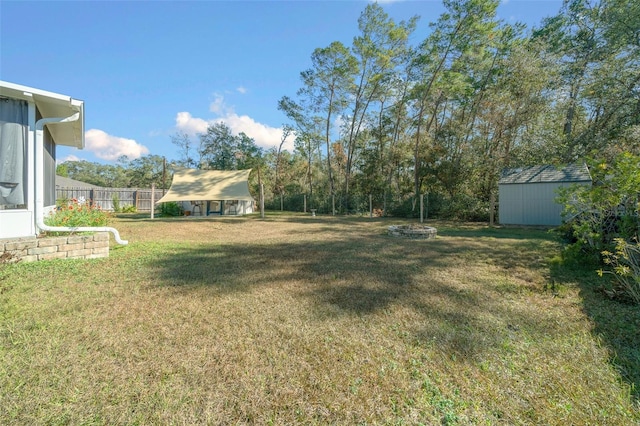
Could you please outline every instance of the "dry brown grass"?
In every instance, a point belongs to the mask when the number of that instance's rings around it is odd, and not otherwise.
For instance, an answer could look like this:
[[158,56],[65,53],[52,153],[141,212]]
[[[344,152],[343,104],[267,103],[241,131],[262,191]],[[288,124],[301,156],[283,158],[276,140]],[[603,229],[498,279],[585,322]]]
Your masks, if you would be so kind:
[[0,356],[0,424],[324,424],[636,424],[640,419],[630,385],[611,362],[613,352],[594,330],[594,321],[585,309],[580,285],[565,285],[545,292],[552,277],[548,258],[559,251],[559,245],[545,232],[495,229],[439,223],[437,240],[409,241],[385,235],[391,220],[296,216],[270,216],[266,218],[120,219],[116,226],[131,243],[126,247],[114,247],[108,259],[89,261],[58,261],[0,266]]

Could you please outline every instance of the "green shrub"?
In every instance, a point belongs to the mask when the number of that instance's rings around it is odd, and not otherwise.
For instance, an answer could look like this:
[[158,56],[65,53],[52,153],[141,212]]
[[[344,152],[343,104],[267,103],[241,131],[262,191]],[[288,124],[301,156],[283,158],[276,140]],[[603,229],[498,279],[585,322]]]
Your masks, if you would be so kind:
[[614,288],[614,295],[621,294],[636,304],[640,304],[640,242],[632,243],[617,237],[616,242],[615,252],[603,251],[602,253],[605,264],[611,267],[611,270],[605,270],[601,269],[598,271],[600,276],[604,274],[610,274],[614,276],[617,285]]
[[103,211],[99,206],[94,205],[89,201],[85,201],[85,198],[75,199],[75,198],[68,201],[59,203],[56,209],[49,214],[45,219],[45,224],[50,226],[73,227],[101,227],[107,225],[110,217],[108,212]]
[[122,207],[120,211],[123,213],[135,213],[137,212],[137,208],[133,205],[126,205]]
[[162,203],[161,206],[160,210],[161,212],[161,216],[170,216],[174,217],[176,216],[180,216],[183,214],[183,210],[180,204],[179,204],[175,202],[165,202],[167,203]]
[[614,162],[597,161],[591,160],[589,169],[593,180],[593,186],[575,185],[559,190],[558,200],[564,207],[564,216],[566,222],[573,232],[574,243],[586,252],[599,254],[605,251],[614,250],[616,238],[622,238],[628,241],[637,237],[640,227],[640,210],[638,188],[640,188],[640,156],[635,156],[629,153],[625,153],[618,156]]
[[114,193],[112,197],[112,203],[113,211],[116,212],[116,213],[121,211],[119,199],[119,197],[117,193]]

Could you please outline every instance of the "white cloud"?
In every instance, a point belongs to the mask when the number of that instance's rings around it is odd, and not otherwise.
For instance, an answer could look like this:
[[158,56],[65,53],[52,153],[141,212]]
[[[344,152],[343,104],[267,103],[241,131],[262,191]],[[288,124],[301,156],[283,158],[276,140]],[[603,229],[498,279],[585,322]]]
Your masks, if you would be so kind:
[[[216,121],[224,122],[232,131],[233,135],[243,132],[248,136],[254,139],[257,145],[266,149],[279,146],[283,133],[282,128],[276,128],[257,122],[249,116],[245,115],[240,116],[234,113],[218,119]],[[289,137],[282,148],[293,152],[294,143],[294,137]]]
[[238,92],[242,94],[246,94],[248,91],[245,87],[241,86],[236,89],[237,91]]
[[98,158],[109,161],[114,161],[124,155],[130,160],[136,159],[149,153],[149,149],[143,145],[139,144],[134,140],[110,135],[103,131],[98,129],[91,129],[85,132],[85,140],[86,144],[85,149],[91,152]]
[[214,96],[214,100],[210,105],[209,110],[214,113],[218,115],[224,115],[229,109],[224,102],[224,98],[223,96],[219,94],[215,94]]
[[209,124],[208,122],[204,120],[199,118],[195,118],[188,112],[178,112],[176,118],[176,127],[189,135],[193,136],[199,133],[205,133]]
[[[233,108],[225,104],[223,95],[216,94],[215,99],[210,105],[210,110],[217,116],[208,120],[194,117],[188,112],[178,112],[176,116],[176,128],[192,136],[206,132],[207,128],[210,124],[223,123],[228,126],[233,134],[238,134],[242,132],[254,140],[258,146],[266,149],[279,146],[283,133],[283,129],[273,127],[257,122],[252,118],[246,115],[239,115],[234,112]],[[282,147],[292,152],[294,147],[294,138],[290,136]]]
[[81,161],[79,160],[82,160],[78,157],[74,155],[71,154],[61,159],[56,160],[57,165],[58,164],[61,164],[65,162]]

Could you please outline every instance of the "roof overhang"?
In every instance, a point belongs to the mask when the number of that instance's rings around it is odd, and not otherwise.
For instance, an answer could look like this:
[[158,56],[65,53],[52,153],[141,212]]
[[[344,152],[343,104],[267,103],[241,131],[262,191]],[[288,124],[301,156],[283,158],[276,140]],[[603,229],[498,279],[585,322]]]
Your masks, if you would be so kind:
[[84,102],[80,100],[74,99],[68,96],[42,90],[7,82],[0,80],[0,96],[16,99],[20,99],[35,104],[42,118],[65,118],[71,116],[76,113],[80,114],[79,120],[47,126],[55,144],[73,147],[81,149],[85,147],[84,132]]

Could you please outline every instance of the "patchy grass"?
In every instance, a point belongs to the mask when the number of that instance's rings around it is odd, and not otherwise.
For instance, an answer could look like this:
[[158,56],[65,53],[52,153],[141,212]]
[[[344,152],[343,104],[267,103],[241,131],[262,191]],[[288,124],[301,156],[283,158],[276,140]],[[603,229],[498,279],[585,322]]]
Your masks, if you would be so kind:
[[273,215],[262,220],[255,216],[239,218],[163,218],[151,220],[131,215],[119,217],[115,225],[131,245],[112,248],[110,258],[90,261],[56,261],[0,266],[0,424],[600,424],[622,425],[640,422],[638,409],[640,314],[636,309],[602,299],[595,292],[594,272],[553,260],[562,248],[548,232],[429,222],[440,230],[437,240],[407,240],[386,236],[386,227],[401,220]]

